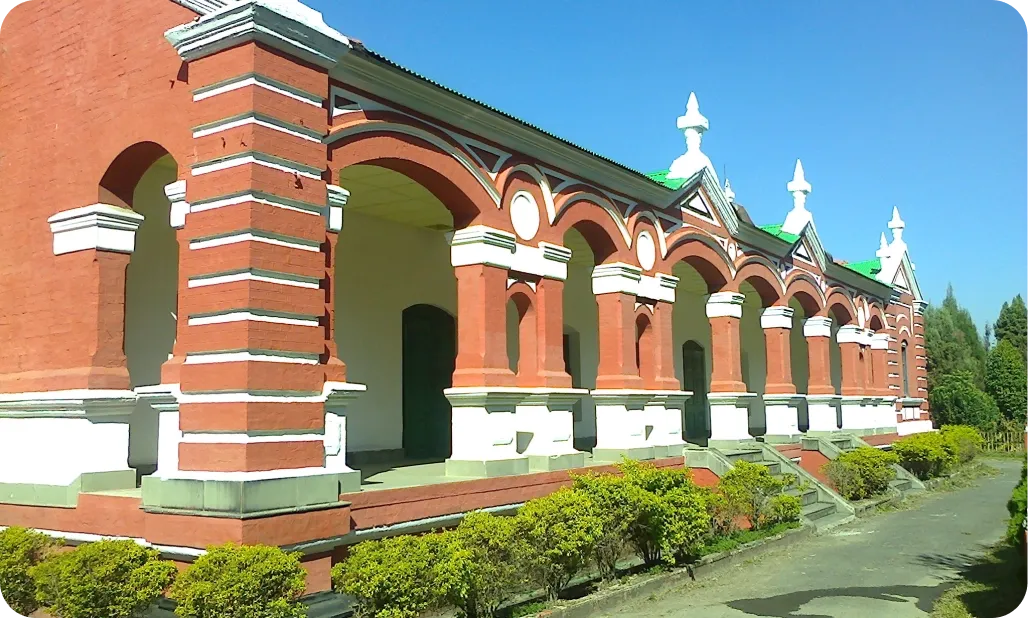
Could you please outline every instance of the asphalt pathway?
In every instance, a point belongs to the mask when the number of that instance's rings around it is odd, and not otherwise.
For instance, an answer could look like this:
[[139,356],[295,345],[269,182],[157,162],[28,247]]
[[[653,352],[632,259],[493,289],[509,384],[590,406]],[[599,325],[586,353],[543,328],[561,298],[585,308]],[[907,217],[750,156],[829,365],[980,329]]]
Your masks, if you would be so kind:
[[820,618],[923,617],[930,613],[934,601],[950,586],[959,572],[1004,536],[1007,518],[1006,503],[1019,479],[1020,463],[1012,460],[988,462],[1002,471],[996,477],[980,479],[975,487],[927,495],[915,509],[881,513],[780,550],[773,550],[756,559],[725,570],[713,578],[665,592],[658,597],[634,603],[599,614],[611,618],[754,618]]

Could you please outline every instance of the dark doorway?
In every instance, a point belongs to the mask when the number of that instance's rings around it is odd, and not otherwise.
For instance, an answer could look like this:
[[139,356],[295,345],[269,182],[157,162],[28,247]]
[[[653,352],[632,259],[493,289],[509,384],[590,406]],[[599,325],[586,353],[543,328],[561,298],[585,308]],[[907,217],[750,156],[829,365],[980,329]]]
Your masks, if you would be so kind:
[[683,423],[685,430],[685,440],[693,443],[705,445],[710,435],[710,426],[707,399],[707,372],[704,349],[699,343],[690,340],[683,344],[682,351],[683,365],[683,389],[694,393],[686,402]]
[[456,337],[455,318],[445,311],[432,305],[414,305],[404,310],[402,317],[402,370],[403,446],[407,459],[443,459],[451,455],[451,405],[442,392],[451,386],[456,354]]

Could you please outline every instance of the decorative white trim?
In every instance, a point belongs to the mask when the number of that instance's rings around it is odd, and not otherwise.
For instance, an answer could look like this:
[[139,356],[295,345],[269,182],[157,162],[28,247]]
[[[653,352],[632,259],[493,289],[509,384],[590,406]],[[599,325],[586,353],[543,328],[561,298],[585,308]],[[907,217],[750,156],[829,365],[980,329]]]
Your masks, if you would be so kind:
[[144,220],[143,216],[129,209],[99,203],[56,213],[48,219],[53,238],[53,251],[55,256],[85,250],[97,250],[131,254],[134,250],[134,242],[135,232]]
[[327,185],[328,196],[327,197],[328,205],[326,221],[326,226],[329,231],[340,232],[343,225],[343,210],[348,202],[350,195],[349,191],[339,186],[338,185]]
[[291,279],[285,276],[277,277],[270,273],[264,275],[248,271],[222,275],[189,278],[188,288],[194,288],[243,281],[256,281],[309,289],[320,289],[320,283],[316,281],[307,281]]
[[513,264],[517,244],[514,234],[501,230],[481,225],[477,225],[455,231],[450,242],[451,248],[451,263],[453,267],[484,264],[506,269],[510,269]]
[[889,334],[883,333],[872,334],[870,346],[872,349],[888,350],[890,339]]
[[542,242],[536,247],[520,244],[516,245],[513,259],[510,266],[510,270],[521,273],[559,280],[567,280],[567,265],[571,257],[571,250],[561,246]]
[[642,298],[671,303],[675,302],[675,292],[679,279],[670,274],[658,273],[652,276],[644,275],[639,267],[621,262],[597,265],[593,270],[592,277],[592,288],[594,295],[614,293],[623,293]]
[[794,308],[783,306],[772,306],[763,310],[761,317],[761,327],[764,329],[791,329],[793,324]]
[[64,418],[81,417],[123,416],[131,413],[137,398],[136,393],[130,390],[76,389],[70,390],[0,394],[0,417]]
[[743,310],[742,306],[745,299],[745,295],[734,292],[718,292],[711,295],[706,304],[705,309],[707,318],[728,317],[741,318]]
[[854,325],[844,325],[839,328],[836,338],[839,344],[850,343],[854,343],[861,344],[864,340],[863,329]]
[[533,195],[529,191],[520,190],[515,193],[511,199],[509,206],[509,215],[514,231],[521,240],[529,241],[536,237],[539,230],[541,219],[538,205]]
[[292,242],[248,231],[231,235],[208,239],[191,241],[189,245],[190,250],[199,250],[244,242],[258,242],[311,252],[315,253],[320,251],[320,246],[304,244]]
[[189,205],[189,212],[199,212],[232,206],[245,203],[255,203],[300,213],[320,216],[323,209],[316,209],[312,207],[305,208],[293,205],[282,199],[269,194],[258,194],[249,192]]
[[188,326],[194,326],[240,322],[246,321],[285,324],[290,325],[316,327],[321,323],[318,318],[304,318],[286,317],[271,315],[264,315],[249,311],[232,311],[234,312],[198,317],[189,317]]
[[198,164],[191,169],[191,176],[199,176],[245,165],[253,164],[304,177],[309,179],[320,180],[321,176],[300,168],[276,162],[266,160],[252,154],[244,156],[234,157],[230,159]]
[[321,144],[321,139],[301,132],[292,130],[284,126],[270,122],[252,115],[244,118],[240,118],[193,131],[192,138],[197,139],[216,134],[225,131],[249,125],[261,126],[281,133],[302,139],[309,142]]
[[256,86],[306,104],[316,107],[322,107],[323,101],[300,95],[278,87],[271,83],[265,78],[259,76],[247,75],[228,81],[217,87],[193,95],[193,101],[198,102],[215,96],[244,88],[250,86]]
[[808,338],[813,337],[823,337],[830,338],[831,334],[832,318],[816,316],[808,318],[804,321],[803,329],[804,337]]
[[238,362],[268,362],[290,364],[302,364],[315,365],[319,364],[319,359],[300,356],[294,356],[275,354],[269,352],[255,353],[248,351],[241,351],[237,352],[221,352],[194,354],[187,354],[183,364],[196,365]]
[[164,191],[170,203],[169,222],[171,227],[175,229],[180,229],[184,227],[186,216],[190,212],[190,207],[189,203],[185,201],[186,191],[186,180],[180,180],[165,186]]

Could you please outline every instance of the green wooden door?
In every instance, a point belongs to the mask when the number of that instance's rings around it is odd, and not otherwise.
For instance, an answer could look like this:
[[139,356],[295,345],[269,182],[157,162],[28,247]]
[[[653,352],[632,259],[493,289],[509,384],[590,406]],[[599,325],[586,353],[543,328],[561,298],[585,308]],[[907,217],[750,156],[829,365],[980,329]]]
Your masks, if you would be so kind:
[[431,305],[415,305],[404,310],[402,318],[402,370],[403,446],[407,459],[443,459],[451,455],[451,406],[443,393],[444,389],[451,387],[456,355],[456,331],[454,318],[444,310]]
[[704,348],[695,341],[687,341],[682,347],[683,369],[683,389],[694,393],[686,402],[684,425],[685,431],[685,439],[690,442],[701,444],[705,444],[710,435],[709,412],[707,402],[707,372]]

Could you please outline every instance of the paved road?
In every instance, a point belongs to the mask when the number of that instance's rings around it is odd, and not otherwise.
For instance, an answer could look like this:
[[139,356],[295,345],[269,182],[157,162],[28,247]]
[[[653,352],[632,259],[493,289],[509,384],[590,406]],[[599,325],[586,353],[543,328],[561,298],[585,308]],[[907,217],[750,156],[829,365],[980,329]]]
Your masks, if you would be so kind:
[[1007,515],[1005,505],[1019,478],[1020,463],[1015,461],[989,462],[1002,470],[998,477],[981,479],[976,487],[927,496],[917,509],[882,513],[781,550],[775,550],[754,561],[735,566],[710,579],[663,593],[659,598],[641,601],[602,614],[610,618],[743,618],[747,617],[864,618],[883,616],[901,618],[925,616],[959,570],[1004,535]]

